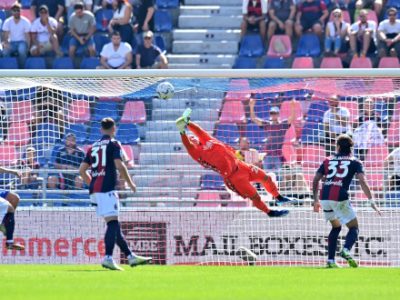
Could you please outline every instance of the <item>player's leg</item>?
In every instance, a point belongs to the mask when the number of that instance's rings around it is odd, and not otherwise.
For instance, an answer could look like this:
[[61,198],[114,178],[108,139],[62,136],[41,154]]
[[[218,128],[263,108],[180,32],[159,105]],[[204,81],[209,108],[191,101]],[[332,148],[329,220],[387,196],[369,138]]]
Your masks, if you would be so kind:
[[347,223],[346,224],[349,230],[346,236],[345,241],[344,247],[340,253],[340,256],[346,260],[348,262],[349,266],[354,268],[358,267],[358,266],[357,262],[353,259],[350,253],[350,251],[357,240],[358,238],[359,231],[358,226],[358,222],[357,218],[354,218],[354,219]]
[[7,196],[5,197],[4,197],[14,208],[15,209],[16,209],[19,203],[20,199],[19,195],[13,192],[8,192]]
[[14,243],[13,237],[15,228],[15,223],[14,214],[15,210],[13,206],[8,201],[3,198],[0,198],[0,216],[2,221],[0,225],[0,232],[2,232],[6,237],[6,245],[7,249],[13,250],[23,250],[26,248],[25,247],[19,244]]
[[335,207],[331,207],[334,205],[333,201],[322,200],[321,205],[323,212],[325,220],[330,222],[332,226],[331,230],[328,236],[328,253],[327,268],[339,268],[335,261],[335,255],[337,246],[337,242],[341,229],[341,223],[337,218],[335,212]]

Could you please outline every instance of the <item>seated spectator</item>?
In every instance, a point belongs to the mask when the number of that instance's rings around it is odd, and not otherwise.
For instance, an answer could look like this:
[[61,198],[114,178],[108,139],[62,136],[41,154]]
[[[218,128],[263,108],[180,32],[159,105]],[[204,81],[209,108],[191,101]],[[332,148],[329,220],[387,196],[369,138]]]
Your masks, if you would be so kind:
[[297,199],[312,198],[312,194],[309,186],[304,176],[302,168],[298,164],[292,165],[284,163],[282,167],[279,178],[280,178],[279,186],[279,190],[283,192],[284,194]]
[[[88,188],[87,187],[83,180],[81,176],[76,176],[74,182],[74,189],[80,190]],[[86,195],[81,195],[84,196]]]
[[132,49],[130,45],[125,42],[121,42],[121,38],[120,33],[117,31],[112,33],[111,42],[103,46],[103,48],[100,54],[101,58],[100,61],[102,65],[97,68],[104,69],[130,69],[132,62]]
[[84,5],[84,10],[91,11],[92,11],[93,1],[94,0],[65,0],[65,6],[67,10],[67,20],[70,20],[71,15],[75,12],[75,8],[74,8],[76,4],[81,3]]
[[131,24],[132,15],[132,7],[127,0],[113,0],[112,4],[114,12],[113,17],[110,21],[108,28],[110,33],[116,31],[120,33],[122,41],[132,45],[133,39],[133,28]]
[[[85,154],[81,149],[77,147],[75,134],[71,133],[67,133],[65,140],[65,146],[59,149],[56,157],[55,166],[56,169],[65,170],[78,170],[79,167],[84,158]],[[79,173],[73,174],[75,173],[63,173],[62,176],[64,179],[64,184],[66,189],[69,189],[74,186],[75,182],[75,177],[77,177]]]
[[153,44],[153,34],[150,30],[144,33],[144,41],[143,45],[139,45],[136,56],[136,64],[138,69],[143,68],[159,68],[164,69],[168,68],[168,61],[166,57],[162,52],[157,46]]
[[347,108],[339,107],[339,103],[338,99],[336,95],[329,97],[329,104],[330,108],[324,113],[323,120],[325,135],[326,137],[325,144],[327,156],[332,155],[336,152],[336,139],[341,133],[351,134],[352,129],[350,123],[350,113]]
[[74,58],[77,48],[80,47],[87,48],[91,57],[96,55],[95,43],[93,37],[96,30],[96,23],[94,15],[89,11],[84,9],[83,3],[78,3],[74,5],[75,12],[71,16],[69,21],[69,25],[71,37],[69,44],[69,57]]
[[246,34],[248,30],[253,31],[258,29],[262,40],[264,44],[266,41],[266,27],[267,5],[267,0],[257,0],[253,1],[247,0],[243,0],[242,10],[243,16],[243,20],[241,24],[241,38]]
[[250,115],[252,122],[263,128],[266,132],[267,136],[267,141],[265,146],[266,154],[263,162],[264,170],[269,171],[274,171],[278,170],[281,166],[283,162],[283,157],[282,148],[285,137],[286,132],[294,121],[295,119],[295,111],[294,106],[295,100],[293,100],[291,108],[291,115],[287,121],[280,121],[279,116],[280,109],[275,106],[270,108],[270,120],[266,121],[256,117],[254,109],[255,103],[255,99],[250,99]]
[[32,0],[31,5],[31,10],[33,15],[37,17],[40,17],[40,9],[42,6],[46,6],[48,11],[49,16],[53,18],[57,21],[57,27],[56,32],[59,39],[61,39],[63,34],[64,26],[63,22],[63,18],[65,11],[65,0]]
[[325,22],[329,14],[327,7],[324,1],[320,0],[305,0],[300,3],[298,7],[295,26],[295,30],[298,37],[300,37],[304,32],[311,31],[321,37]]
[[39,177],[37,172],[32,172],[32,170],[36,170],[40,169],[40,166],[36,159],[36,152],[35,148],[30,146],[26,148],[25,153],[25,159],[19,161],[18,164],[19,166],[22,170],[21,185],[23,185],[19,188],[32,189],[38,189],[41,185],[44,179]]
[[385,160],[384,163],[384,169],[388,176],[387,175],[387,180],[385,183],[385,190],[388,191],[400,191],[400,148],[396,148],[391,152]]
[[354,16],[354,20],[357,20],[359,16],[358,14],[362,12],[360,11],[363,9],[370,10],[374,10],[377,16],[379,17],[381,13],[383,5],[382,6],[383,1],[381,0],[357,0],[355,4],[356,11]]
[[136,1],[134,12],[137,22],[137,24],[135,24],[135,29],[140,35],[142,32],[153,31],[154,33],[154,19],[155,5],[155,1],[153,0],[142,0],[140,1]]
[[14,56],[18,56],[19,67],[23,69],[30,45],[30,34],[31,22],[25,17],[20,14],[21,6],[18,2],[12,6],[11,10],[12,16],[6,19],[2,27],[4,37],[3,48],[3,54],[5,57]]
[[293,33],[293,29],[295,16],[296,12],[296,7],[293,0],[272,0],[269,5],[268,12],[270,19],[268,26],[268,39],[269,41],[274,34],[280,34],[284,33],[290,37],[292,37]]
[[359,126],[368,121],[373,121],[379,126],[377,127],[382,127],[382,121],[380,117],[375,113],[374,108],[374,102],[372,98],[366,98],[363,102],[363,107],[362,105],[361,113],[358,119],[358,123],[355,124],[355,126]]
[[379,56],[382,57],[389,55],[393,57],[399,57],[400,53],[400,20],[397,19],[397,9],[393,8],[389,8],[387,11],[388,19],[381,22],[378,27],[378,34],[377,34],[379,42],[378,46],[379,50]]
[[238,159],[247,163],[252,164],[260,168],[262,168],[262,160],[260,159],[260,155],[256,149],[250,148],[249,140],[245,137],[240,137],[238,147],[239,145],[239,149],[236,150],[235,154]]
[[32,56],[38,56],[43,55],[52,50],[56,53],[56,55],[61,57],[63,54],[60,49],[59,42],[56,34],[57,26],[57,22],[55,18],[49,17],[48,9],[46,5],[42,5],[39,10],[40,17],[36,19],[33,23],[31,28],[32,38],[32,46],[30,52]]
[[343,21],[342,11],[339,9],[335,9],[333,12],[334,20],[327,23],[325,34],[325,54],[330,56],[332,49],[333,45],[333,54],[337,56],[343,44],[345,43],[348,36],[348,32],[349,24]]
[[59,178],[57,176],[51,175],[47,178],[47,189],[59,189]]
[[373,20],[367,20],[367,16],[368,12],[365,10],[360,10],[360,21],[357,21],[351,25],[349,29],[350,47],[351,48],[350,55],[358,58],[358,52],[360,52],[360,57],[366,57],[367,53],[372,53],[376,50],[375,44],[375,40],[376,24]]

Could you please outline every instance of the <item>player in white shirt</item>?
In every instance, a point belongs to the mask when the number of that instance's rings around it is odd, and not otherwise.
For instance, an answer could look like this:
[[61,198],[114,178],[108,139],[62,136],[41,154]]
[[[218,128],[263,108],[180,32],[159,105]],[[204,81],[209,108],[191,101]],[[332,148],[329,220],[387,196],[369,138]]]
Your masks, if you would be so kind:
[[378,29],[378,34],[377,34],[379,41],[379,54],[381,58],[388,55],[395,57],[400,54],[400,20],[397,19],[397,9],[392,7],[387,10],[388,19],[380,22]]
[[32,38],[32,46],[30,52],[32,56],[37,56],[44,55],[45,53],[53,50],[57,56],[64,56],[60,49],[59,42],[56,34],[57,30],[58,22],[53,18],[49,16],[49,11],[47,5],[42,5],[39,9],[39,17],[33,23],[31,28]]
[[356,57],[358,56],[357,52],[360,52],[360,57],[366,57],[367,53],[371,52],[375,50],[376,30],[377,26],[375,22],[371,20],[367,20],[368,11],[363,9],[359,13],[360,21],[355,22],[351,25],[349,30],[350,42],[350,46],[352,54]]
[[11,8],[12,16],[6,19],[3,24],[2,29],[4,35],[3,48],[4,51],[3,56],[8,57],[13,55],[17,55],[18,57],[20,67],[23,67],[27,56],[30,43],[30,36],[29,34],[31,26],[31,22],[25,17],[20,14],[21,9],[21,5],[19,3],[15,3]]
[[116,31],[112,33],[111,43],[104,45],[102,50],[100,54],[101,58],[100,61],[102,65],[97,68],[104,69],[130,69],[132,62],[132,50],[131,46],[127,43],[121,41],[121,36],[119,32]]

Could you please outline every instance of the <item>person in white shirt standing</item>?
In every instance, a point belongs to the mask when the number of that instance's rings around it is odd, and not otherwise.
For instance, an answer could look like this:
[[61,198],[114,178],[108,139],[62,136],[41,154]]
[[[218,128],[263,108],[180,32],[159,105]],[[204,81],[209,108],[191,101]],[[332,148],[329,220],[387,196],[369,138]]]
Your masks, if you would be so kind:
[[121,34],[117,31],[113,31],[111,39],[111,43],[104,45],[102,50],[100,54],[101,58],[100,61],[102,65],[97,68],[104,69],[130,69],[132,62],[132,49],[130,45],[125,42],[121,42]]
[[360,20],[356,22],[351,25],[349,30],[350,42],[351,53],[354,57],[358,57],[358,51],[360,51],[360,57],[366,57],[367,53],[373,52],[376,48],[375,44],[376,38],[376,29],[377,25],[375,21],[367,20],[368,11],[363,9],[360,12],[359,16]]
[[381,21],[378,28],[379,52],[379,56],[382,57],[389,55],[393,57],[398,57],[400,54],[400,20],[397,19],[397,9],[392,7],[387,10],[388,19]]
[[21,9],[21,5],[19,3],[15,3],[11,8],[12,16],[6,19],[4,23],[2,28],[4,36],[3,47],[4,51],[3,55],[6,57],[17,55],[18,56],[19,66],[23,68],[27,56],[30,43],[30,38],[29,31],[30,33],[31,24],[29,20],[25,17],[20,14]]
[[49,11],[47,5],[42,5],[39,9],[39,17],[33,23],[31,28],[32,40],[32,46],[30,52],[32,56],[38,56],[43,55],[52,50],[56,53],[57,56],[64,56],[60,49],[58,38],[56,34],[58,25],[57,20],[49,16]]

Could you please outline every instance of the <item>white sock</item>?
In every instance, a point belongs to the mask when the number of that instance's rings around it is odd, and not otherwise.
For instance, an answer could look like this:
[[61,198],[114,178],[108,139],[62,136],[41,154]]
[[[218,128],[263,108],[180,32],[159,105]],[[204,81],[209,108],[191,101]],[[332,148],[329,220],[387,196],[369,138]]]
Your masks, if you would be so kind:
[[13,244],[15,242],[12,240],[7,240],[6,243],[9,244]]
[[329,258],[327,262],[330,263],[335,263],[335,260],[330,259]]

